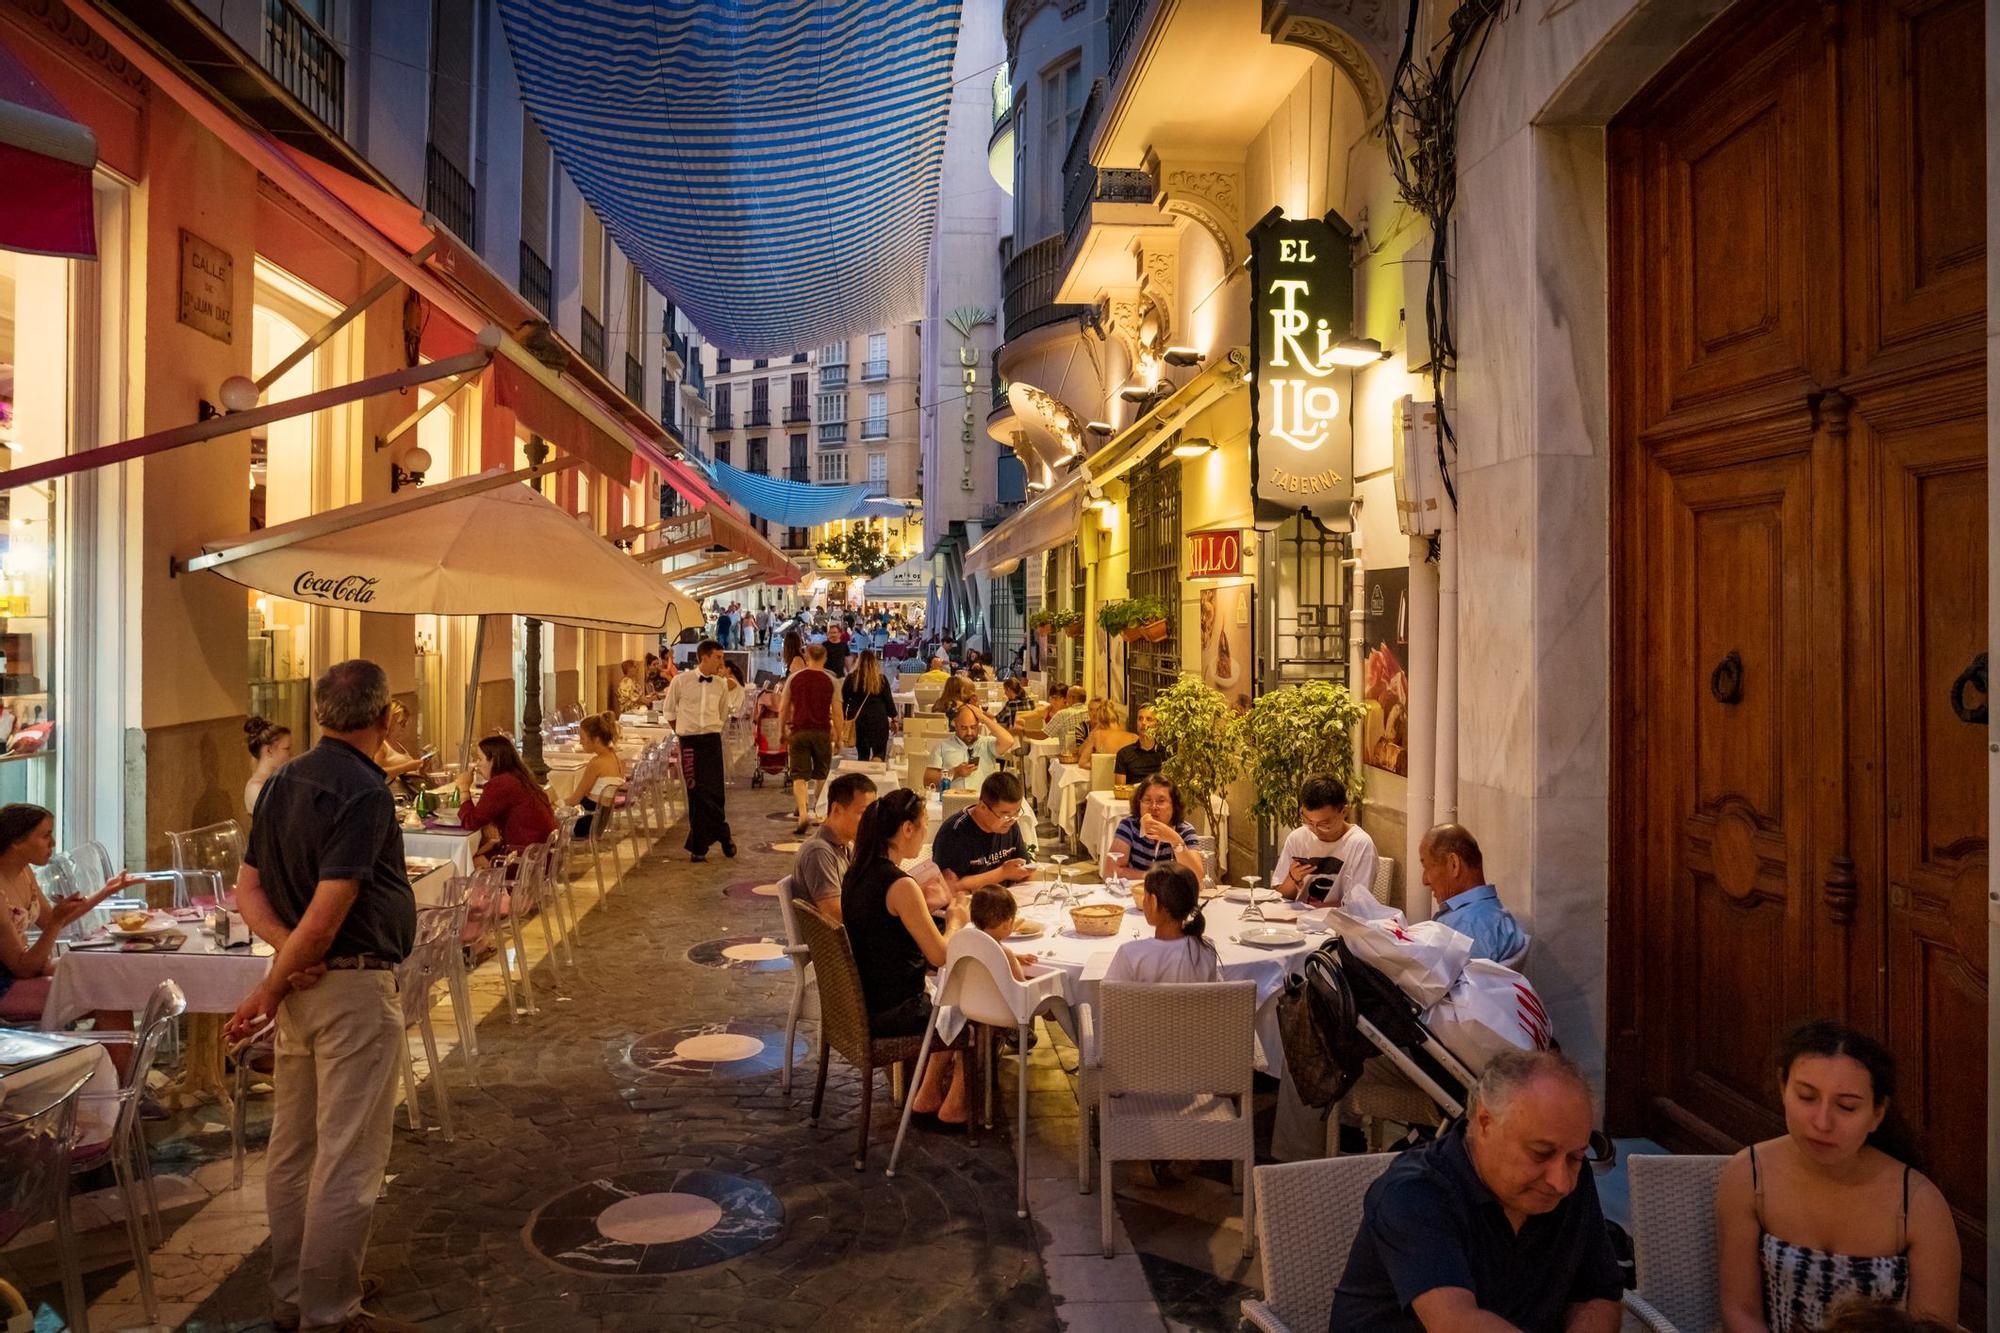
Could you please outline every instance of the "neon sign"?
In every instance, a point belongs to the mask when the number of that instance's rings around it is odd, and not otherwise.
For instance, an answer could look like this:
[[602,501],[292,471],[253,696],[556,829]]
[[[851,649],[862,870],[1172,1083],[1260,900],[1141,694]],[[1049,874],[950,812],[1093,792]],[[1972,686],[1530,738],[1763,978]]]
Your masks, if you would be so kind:
[[1345,528],[1351,520],[1353,439],[1347,400],[1351,392],[1351,371],[1333,361],[1334,346],[1348,335],[1352,319],[1353,279],[1347,239],[1337,220],[1289,219],[1275,215],[1252,232],[1253,491],[1260,519],[1273,520],[1304,510],[1328,526]]

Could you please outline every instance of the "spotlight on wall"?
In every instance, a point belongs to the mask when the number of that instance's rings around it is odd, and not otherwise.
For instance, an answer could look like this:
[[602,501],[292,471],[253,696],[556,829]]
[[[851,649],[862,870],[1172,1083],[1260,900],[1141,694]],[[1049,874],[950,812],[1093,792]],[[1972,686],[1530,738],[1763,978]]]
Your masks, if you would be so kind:
[[1120,397],[1127,402],[1140,403],[1151,401],[1156,392],[1157,386],[1144,386],[1136,384],[1126,386],[1120,390]]
[[391,488],[393,493],[407,486],[421,486],[424,482],[425,473],[432,467],[433,461],[428,451],[419,445],[413,445],[392,462]]
[[1093,434],[1104,435],[1110,435],[1116,430],[1112,423],[1101,421],[1092,421],[1086,424],[1085,429]]
[[1385,359],[1387,355],[1379,341],[1371,338],[1348,338],[1337,343],[1328,355],[1328,359],[1332,364],[1350,367],[1365,367]]
[[1172,456],[1179,459],[1192,459],[1202,457],[1214,452],[1216,447],[1212,440],[1204,438],[1182,439],[1171,450]]
[[1206,359],[1206,354],[1192,347],[1174,346],[1166,349],[1162,356],[1167,364],[1178,367],[1184,367],[1196,365]]

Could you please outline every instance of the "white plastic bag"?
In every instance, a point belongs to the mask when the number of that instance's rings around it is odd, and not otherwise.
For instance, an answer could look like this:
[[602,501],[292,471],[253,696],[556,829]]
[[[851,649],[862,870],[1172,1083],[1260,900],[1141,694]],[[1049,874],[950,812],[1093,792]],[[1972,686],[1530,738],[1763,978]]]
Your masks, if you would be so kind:
[[1553,1041],[1552,1023],[1532,985],[1520,973],[1491,960],[1475,959],[1467,963],[1447,994],[1425,1014],[1425,1023],[1440,1042],[1475,1073],[1481,1071],[1494,1055],[1510,1050],[1529,1051],[1547,1049]]
[[1345,908],[1328,908],[1328,919],[1357,958],[1379,970],[1421,1008],[1429,1008],[1444,998],[1470,959],[1473,946],[1471,938],[1433,920],[1407,925],[1398,917],[1370,920],[1357,916]]
[[1381,903],[1367,887],[1356,886],[1346,890],[1339,908],[1352,917],[1371,922],[1392,922],[1399,927],[1405,923],[1404,914],[1399,910]]

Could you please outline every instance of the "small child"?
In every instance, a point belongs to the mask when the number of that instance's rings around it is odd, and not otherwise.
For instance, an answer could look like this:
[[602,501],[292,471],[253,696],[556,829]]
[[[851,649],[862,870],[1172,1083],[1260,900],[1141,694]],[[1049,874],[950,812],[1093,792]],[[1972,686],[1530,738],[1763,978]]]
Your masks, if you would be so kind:
[[1015,930],[1018,912],[1016,902],[1011,892],[1004,886],[995,885],[974,890],[970,900],[970,920],[974,926],[1002,944],[1009,961],[1013,979],[1018,982],[1026,981],[1025,967],[1035,964],[1035,955],[1018,955],[1003,946]]

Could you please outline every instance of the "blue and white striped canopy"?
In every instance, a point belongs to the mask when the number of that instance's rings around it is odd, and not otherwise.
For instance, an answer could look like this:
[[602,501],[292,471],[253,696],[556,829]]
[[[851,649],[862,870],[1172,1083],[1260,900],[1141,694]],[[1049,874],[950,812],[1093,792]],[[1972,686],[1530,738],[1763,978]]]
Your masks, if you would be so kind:
[[525,100],[570,176],[628,257],[726,353],[738,356],[776,355],[904,322],[921,314],[924,268],[934,224],[961,0],[499,0]]
[[719,489],[751,513],[770,522],[788,526],[811,527],[840,520],[880,513],[866,504],[870,488],[865,484],[833,486],[779,479],[738,469],[726,463],[710,464],[710,475]]

